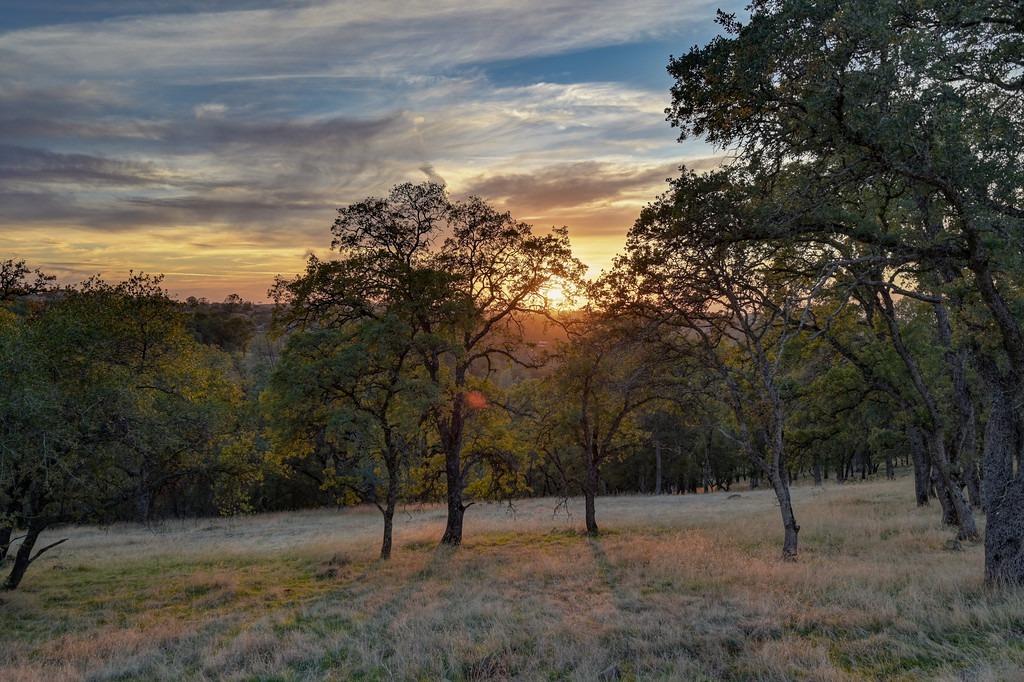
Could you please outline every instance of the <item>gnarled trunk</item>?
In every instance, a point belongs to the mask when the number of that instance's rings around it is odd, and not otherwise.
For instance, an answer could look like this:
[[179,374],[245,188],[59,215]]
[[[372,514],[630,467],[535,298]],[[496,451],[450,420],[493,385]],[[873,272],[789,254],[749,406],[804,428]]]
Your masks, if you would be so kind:
[[869,448],[865,442],[861,448],[858,458],[860,465],[860,474],[861,480],[866,480],[869,473],[872,473],[872,468],[871,453]]
[[796,521],[792,506],[789,486],[784,473],[770,473],[769,477],[778,501],[784,528],[784,540],[782,556],[786,560],[795,560],[798,555],[798,535],[800,528]]
[[949,526],[957,526],[958,522],[957,515],[951,497],[948,492],[940,473],[937,468],[931,467],[931,481],[936,499],[939,501],[942,514],[942,524]]
[[1020,446],[1015,415],[1012,404],[1012,395],[993,387],[990,396],[990,406],[989,417],[985,427],[982,460],[984,471],[981,486],[982,507],[987,511],[991,510],[994,503],[1000,499],[1007,484],[1013,477],[1014,457]]
[[[903,340],[892,300],[889,291],[883,288],[878,292],[884,304],[884,316],[890,331],[890,339],[894,349],[900,357],[921,400],[928,413],[929,424],[926,430],[926,442],[933,466],[937,469],[941,481],[956,517],[956,522],[959,529],[958,538],[962,540],[977,540],[978,533],[971,510],[963,495],[955,475],[954,469],[946,450],[944,419],[933,391],[926,381],[917,361]],[[948,349],[947,356],[955,359],[949,339],[948,316],[944,305],[934,304],[940,339]],[[950,370],[955,383],[958,378],[954,368],[962,366],[950,360]],[[954,457],[958,451],[954,448]]]
[[441,543],[447,545],[456,546],[461,544],[463,531],[463,519],[466,507],[463,503],[463,479],[461,471],[461,459],[457,456],[453,458],[449,455],[446,470],[447,488],[447,519],[445,531]]
[[[986,579],[990,582],[1024,583],[1024,482],[1020,471],[1021,442],[1018,417],[1013,407],[1024,371],[1024,337],[1019,320],[1005,300],[995,283],[987,255],[982,252],[980,240],[974,238],[969,242],[974,252],[969,262],[977,289],[1000,330],[1003,346],[1009,361],[1009,376],[1000,381],[994,362],[988,367],[992,412],[986,428],[982,495],[988,514],[985,543]],[[1013,463],[1016,458],[1019,470],[1014,476]]]
[[1024,584],[1024,481],[1018,476],[1006,482],[999,495],[993,500],[988,516],[985,538],[985,573],[987,582],[999,583]]
[[1013,408],[1013,392],[995,387],[991,391],[990,415],[984,433],[982,497],[987,513],[985,540],[985,573],[987,582],[1024,584],[1024,481],[1019,470],[1014,474],[1014,459],[1020,453],[1021,441],[1016,412]]
[[34,520],[29,523],[28,530],[17,551],[11,571],[3,586],[3,590],[15,590],[20,584],[32,560],[32,551],[39,536],[46,526],[40,521]]
[[[453,411],[443,437],[445,447],[446,465],[445,469],[447,489],[447,517],[446,528],[440,544],[458,546],[462,541],[464,513],[467,507],[463,503],[464,479],[461,456],[464,421],[465,397],[461,394],[455,398]],[[457,383],[461,386],[465,383],[464,370],[457,374]]]
[[[962,540],[974,540],[978,538],[978,533],[972,512],[952,471],[952,467],[946,457],[944,439],[941,429],[928,433],[929,449],[936,468],[955,515],[955,520],[958,527],[958,538]],[[943,494],[941,489],[938,494]]]
[[599,529],[596,520],[596,516],[595,493],[589,490],[584,491],[585,503],[585,522],[588,535],[595,536],[599,534]]

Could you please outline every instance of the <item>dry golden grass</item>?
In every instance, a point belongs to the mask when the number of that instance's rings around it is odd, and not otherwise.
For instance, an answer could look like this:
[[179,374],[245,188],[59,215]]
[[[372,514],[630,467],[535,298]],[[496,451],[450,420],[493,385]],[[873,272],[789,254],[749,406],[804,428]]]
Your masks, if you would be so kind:
[[72,540],[34,567],[19,593],[1,596],[0,680],[180,680],[689,679],[826,680],[883,679],[1024,680],[1024,590],[987,590],[982,583],[982,548],[944,549],[950,533],[937,523],[938,511],[914,509],[909,479],[794,490],[803,552],[795,565],[778,561],[780,530],[777,511],[768,492],[679,496],[601,498],[597,509],[605,534],[595,541],[580,534],[582,516],[553,515],[553,500],[521,501],[513,517],[503,505],[476,505],[467,514],[466,545],[453,552],[435,548],[445,520],[440,508],[410,509],[398,520],[395,558],[387,564],[375,560],[380,522],[375,510],[322,511],[167,524],[153,530],[132,526],[66,530]]

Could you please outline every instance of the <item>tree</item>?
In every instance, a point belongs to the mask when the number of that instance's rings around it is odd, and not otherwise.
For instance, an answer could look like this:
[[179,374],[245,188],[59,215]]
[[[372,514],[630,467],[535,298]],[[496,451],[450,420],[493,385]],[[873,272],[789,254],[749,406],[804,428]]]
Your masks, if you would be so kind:
[[203,303],[193,297],[186,304],[189,312],[188,325],[196,339],[202,343],[214,346],[224,351],[245,354],[256,332],[256,325],[250,315],[239,311],[240,305],[218,304]]
[[0,302],[7,302],[19,297],[41,293],[47,290],[56,278],[54,276],[45,274],[38,269],[30,269],[24,260],[7,259],[0,262]]
[[[1019,283],[1024,272],[1017,243],[1024,218],[1021,188],[1024,184],[1024,101],[1021,97],[1020,56],[1024,51],[1024,10],[1019,3],[983,0],[951,4],[935,0],[890,0],[868,3],[823,3],[806,0],[758,0],[746,25],[727,15],[719,15],[727,34],[672,61],[668,70],[676,80],[668,119],[686,136],[697,135],[736,149],[754,173],[769,177],[794,164],[807,168],[795,197],[808,209],[812,198],[873,195],[882,200],[879,188],[897,188],[902,196],[921,205],[925,226],[909,231],[910,220],[894,231],[878,220],[868,224],[805,211],[791,212],[748,232],[746,238],[781,240],[805,244],[859,244],[875,248],[878,268],[906,267],[915,271],[911,284],[944,308],[956,304],[955,286],[975,297],[988,315],[984,325],[967,330],[987,357],[974,360],[991,368],[990,394],[996,400],[1019,395],[1024,374],[1024,329],[1021,325]],[[1014,432],[1022,417],[1014,413],[985,427],[984,476],[999,492],[992,496],[986,533],[986,577],[991,581],[1024,582],[1024,479],[1019,468],[1004,466],[1016,448]],[[962,375],[963,348],[946,344],[949,373]],[[918,382],[914,382],[935,431],[943,429]],[[999,338],[999,347],[979,342],[989,329]],[[959,431],[968,425],[965,404],[960,404]],[[905,285],[890,280],[884,288],[892,293]],[[943,480],[953,471],[937,461]]]
[[189,338],[180,316],[155,278],[137,274],[116,286],[94,279],[69,289],[29,317],[6,316],[0,330],[0,349],[5,375],[0,385],[0,498],[5,503],[0,526],[26,529],[4,588],[15,590],[33,561],[58,542],[32,552],[41,533],[56,523],[111,521],[126,504],[135,507],[140,518],[146,518],[154,495],[172,481],[195,475],[210,475],[218,468],[217,455],[229,450],[235,436],[232,415],[234,392],[215,356],[207,354]]
[[[326,457],[318,482],[321,488],[335,489],[340,498],[372,502],[381,512],[385,523],[380,558],[391,558],[393,521],[399,498],[403,473],[415,453],[421,455],[425,445],[420,434],[433,400],[432,388],[413,364],[416,351],[416,330],[393,316],[356,321],[340,328],[322,328],[292,334],[263,398],[269,417],[274,457],[288,461],[320,449]],[[382,486],[376,470],[381,464],[384,470]]]
[[600,491],[601,469],[606,463],[623,456],[643,440],[643,432],[638,421],[640,411],[658,402],[671,400],[673,386],[676,382],[669,369],[636,342],[636,326],[623,319],[614,319],[592,311],[575,320],[568,341],[563,344],[557,365],[549,376],[523,388],[530,393],[535,413],[534,436],[537,446],[558,471],[563,483],[578,487],[585,499],[585,521],[588,534],[597,535],[599,530],[596,520],[596,498]]
[[[9,303],[22,296],[39,293],[45,290],[55,278],[38,270],[30,270],[24,260],[7,259],[0,262],[0,305]],[[12,485],[8,482],[7,486],[0,486],[0,545],[0,565],[4,561],[10,548],[14,531],[14,519],[10,512],[14,505]],[[10,339],[17,334],[17,318],[0,306],[0,330]],[[13,381],[18,370],[20,357],[10,354],[0,366],[6,369],[3,377],[5,381]],[[0,469],[0,481],[4,480],[4,472]]]
[[702,176],[684,173],[662,199],[646,208],[628,235],[625,255],[618,261],[614,280],[620,306],[650,320],[661,330],[656,341],[719,383],[734,419],[735,439],[753,466],[766,475],[779,502],[784,529],[783,557],[794,560],[797,554],[799,528],[791,505],[784,438],[785,402],[781,382],[786,345],[799,330],[788,323],[806,309],[818,284],[799,273],[786,275],[776,264],[788,254],[755,243],[720,245],[716,235],[748,222],[751,203],[746,187],[729,171]]
[[416,330],[422,342],[417,349],[417,359],[439,398],[430,419],[443,460],[448,516],[442,543],[453,545],[461,544],[469,470],[462,458],[468,423],[481,413],[470,387],[475,373],[487,377],[500,362],[534,366],[542,361],[530,355],[524,341],[524,321],[532,316],[552,314],[551,304],[543,294],[556,280],[576,281],[584,268],[571,254],[566,229],[556,229],[547,235],[534,235],[532,227],[496,210],[477,198],[452,202],[441,185],[426,183],[396,185],[387,198],[371,198],[340,209],[332,230],[339,259],[329,262],[310,257],[305,274],[291,280],[280,279],[270,293],[281,306],[285,323],[294,326],[343,326],[353,321],[393,315]]

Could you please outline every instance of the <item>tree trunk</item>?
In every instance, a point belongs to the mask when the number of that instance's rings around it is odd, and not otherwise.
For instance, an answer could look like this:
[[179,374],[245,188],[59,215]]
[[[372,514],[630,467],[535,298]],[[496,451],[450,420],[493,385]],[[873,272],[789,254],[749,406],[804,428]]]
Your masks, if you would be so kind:
[[1006,483],[998,498],[993,500],[988,516],[985,538],[985,570],[986,580],[991,583],[1024,584],[1024,481],[1019,475]]
[[812,474],[815,486],[821,486],[823,482],[823,469],[820,461],[816,460],[815,461],[812,466]]
[[[1024,482],[1019,471],[1014,475],[1014,459],[1021,445],[1016,415],[1012,401],[1014,393],[994,385],[990,390],[990,415],[985,428],[983,454],[982,501],[987,513],[985,540],[985,579],[991,583],[1024,583]],[[990,378],[989,383],[996,383]]]
[[[966,377],[966,370],[969,354],[966,348],[955,349],[953,342],[952,327],[945,304],[938,303],[933,306],[936,316],[937,330],[940,341],[945,349],[944,357],[952,385],[952,397],[957,419],[955,436],[949,457],[951,464],[962,466],[974,461],[977,449],[976,418],[974,403]],[[946,282],[953,280],[952,275]]]
[[[946,449],[943,416],[933,392],[926,382],[917,361],[905,344],[900,331],[893,303],[889,292],[884,288],[878,291],[885,304],[883,310],[893,347],[900,357],[929,416],[929,426],[926,433],[926,441],[933,465],[937,470],[956,516],[959,529],[958,538],[962,540],[977,540],[978,534],[972,513],[954,476],[954,470]],[[939,326],[940,337],[946,347],[950,348],[948,341],[948,319],[944,306],[936,304],[935,309]],[[954,449],[954,457],[959,450]]]
[[463,531],[463,520],[465,509],[463,502],[463,484],[459,457],[454,457],[454,468],[449,455],[449,462],[446,468],[446,475],[448,488],[447,495],[447,517],[446,528],[441,543],[447,545],[456,546],[461,544]]
[[588,535],[594,536],[598,535],[599,531],[596,519],[596,509],[595,500],[599,484],[599,469],[592,453],[587,459],[587,463],[586,482],[584,487],[585,507],[585,515],[586,527]]
[[886,477],[889,481],[895,479],[895,469],[892,454],[888,452],[885,457]]
[[392,549],[393,535],[393,522],[395,507],[393,503],[389,501],[384,510],[383,515],[384,519],[383,538],[380,554],[380,558],[384,560],[390,559]]
[[3,590],[15,590],[20,584],[31,562],[31,553],[39,536],[46,526],[38,521],[31,521],[26,535],[23,539],[16,554],[11,571],[3,586]]
[[392,454],[391,459],[387,462],[388,466],[387,497],[385,506],[382,511],[384,519],[383,537],[380,555],[381,559],[386,560],[390,558],[392,549],[393,529],[393,521],[398,499],[399,476],[398,471],[397,456]]
[[2,564],[8,553],[14,529],[11,527],[0,527],[0,564]]
[[588,535],[595,536],[599,534],[599,529],[596,520],[596,516],[595,493],[589,489],[584,491],[585,503],[585,518],[587,533]]
[[[955,515],[955,523],[958,527],[958,538],[962,540],[974,540],[978,538],[978,533],[972,512],[963,495],[962,491],[952,473],[950,463],[946,457],[944,439],[941,429],[928,433],[929,449],[945,493],[948,497],[952,510]],[[939,489],[940,497],[943,493],[943,489]]]
[[702,464],[701,479],[702,492],[706,494],[710,492],[711,482],[709,455],[707,450]]
[[152,496],[150,488],[148,487],[144,470],[137,473],[138,479],[134,499],[134,504],[135,508],[134,513],[136,522],[140,524],[147,524],[151,518],[152,504]]
[[[1024,484],[1020,469],[1020,436],[1013,405],[1018,396],[1017,390],[992,390],[991,401],[993,412],[986,427],[985,450],[983,465],[983,501],[987,506],[988,518],[985,541],[986,563],[986,579],[990,582],[1024,583]],[[1010,382],[1000,382],[1015,389],[1021,384],[1019,378],[1024,375],[1024,336],[1019,321],[995,284],[987,255],[981,250],[980,241],[972,234],[971,246],[973,253],[968,265],[974,274],[976,287],[1000,330],[1003,346],[1010,362]],[[1017,476],[1013,475],[1013,461],[1015,457],[1019,459]],[[997,412],[1002,413],[998,418],[1001,423],[991,423]]]
[[914,468],[915,494],[918,506],[927,506],[929,502],[929,490],[931,486],[930,475],[931,467],[924,444],[923,436],[919,427],[910,427],[907,431],[907,436]]
[[784,540],[782,556],[785,560],[795,560],[798,555],[798,533],[800,528],[796,521],[792,506],[789,486],[784,474],[780,473],[768,475],[778,500],[784,528]]
[[662,459],[661,446],[659,441],[655,441],[655,495],[662,495]]
[[784,417],[783,405],[774,383],[765,379],[766,391],[770,397],[772,408],[768,443],[772,457],[768,472],[769,478],[777,497],[784,527],[784,539],[782,559],[795,562],[798,554],[798,533],[800,529],[796,522],[792,506],[789,485],[785,464]]
[[985,509],[982,503],[981,490],[981,480],[977,461],[971,461],[963,467],[964,481],[967,491],[970,505],[975,509]]
[[1012,404],[1012,394],[993,387],[990,396],[990,415],[985,427],[982,460],[984,471],[982,479],[982,506],[988,512],[1001,496],[1006,485],[1013,477],[1013,459],[1020,446],[1016,425],[1016,417]]
[[934,488],[936,499],[939,501],[942,513],[942,521],[944,525],[953,526],[957,526],[958,524],[956,512],[951,497],[948,493],[945,485],[937,468],[932,467],[931,472],[931,482]]
[[[456,546],[461,545],[463,530],[463,517],[467,507],[463,504],[464,478],[461,455],[466,414],[465,393],[458,393],[454,399],[451,413],[441,433],[446,459],[445,467],[447,490],[447,517],[446,528],[441,541],[443,545]],[[460,389],[465,386],[466,368],[458,367],[455,373],[455,383]]]

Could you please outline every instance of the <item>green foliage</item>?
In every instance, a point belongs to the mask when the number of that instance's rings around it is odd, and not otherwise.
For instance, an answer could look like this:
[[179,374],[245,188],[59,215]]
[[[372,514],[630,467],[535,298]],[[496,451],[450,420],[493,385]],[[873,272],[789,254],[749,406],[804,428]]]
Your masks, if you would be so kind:
[[[190,339],[178,304],[167,297],[158,278],[136,275],[118,285],[92,279],[75,288],[64,289],[32,315],[18,316],[3,312],[0,322],[0,354],[5,376],[0,385],[0,487],[4,492],[5,514],[19,525],[111,520],[131,508],[143,520],[151,513],[154,499],[161,491],[189,480],[244,482],[249,467],[238,454],[236,413],[240,396],[224,357]],[[228,506],[235,510],[244,507],[240,490]]]
[[[340,209],[332,231],[339,258],[327,261],[310,257],[304,274],[290,280],[279,278],[271,292],[281,307],[280,321],[288,328],[301,329],[314,344],[361,329],[383,336],[374,326],[384,324],[399,347],[375,351],[364,344],[342,347],[330,340],[316,365],[325,366],[331,356],[331,373],[351,372],[347,382],[385,357],[402,359],[386,383],[404,396],[395,404],[413,405],[405,397],[415,391],[399,388],[400,381],[415,383],[422,399],[416,408],[407,407],[419,436],[405,435],[405,450],[415,450],[418,458],[410,470],[411,488],[418,497],[448,497],[452,509],[462,509],[462,496],[501,496],[523,488],[526,481],[515,465],[524,452],[515,438],[507,437],[496,375],[509,373],[512,366],[539,367],[544,361],[526,342],[524,330],[533,319],[554,314],[545,293],[553,284],[578,282],[585,268],[572,255],[564,227],[545,235],[534,234],[531,227],[475,198],[452,202],[441,185],[426,183],[396,185],[386,198],[371,198]],[[346,410],[338,413],[329,394],[321,393],[319,406],[307,407],[298,418],[318,424],[286,447],[303,456],[317,458],[336,470],[338,441],[355,442],[355,435],[374,444],[387,437],[389,427],[376,434]],[[378,427],[393,420],[379,410],[358,408],[357,413],[373,414]],[[349,406],[361,395],[361,389],[347,392]],[[323,443],[312,444],[309,433],[323,433]],[[282,376],[305,371],[299,366],[282,370]],[[332,480],[350,487],[351,480],[335,476]],[[396,434],[410,429],[395,422]]]
[[251,318],[243,314],[225,311],[207,310],[198,309],[193,312],[189,321],[189,325],[196,339],[203,344],[215,346],[225,351],[232,352],[245,352],[255,333],[255,325]]
[[290,336],[261,401],[268,425],[269,457],[271,463],[313,479],[332,503],[341,504],[386,500],[386,481],[421,455],[426,444],[421,435],[424,416],[434,403],[435,389],[410,362],[418,341],[412,328],[393,315],[353,322],[339,328],[328,327],[296,332]]
[[598,313],[579,313],[569,339],[559,348],[558,362],[547,376],[532,382],[525,382],[516,388],[517,399],[533,417],[528,423],[532,446],[541,454],[542,466],[549,470],[548,477],[556,479],[566,494],[582,491],[592,494],[601,467],[624,459],[644,445],[649,438],[642,419],[645,413],[678,397],[679,380],[671,364],[658,357],[637,340],[638,327]]

